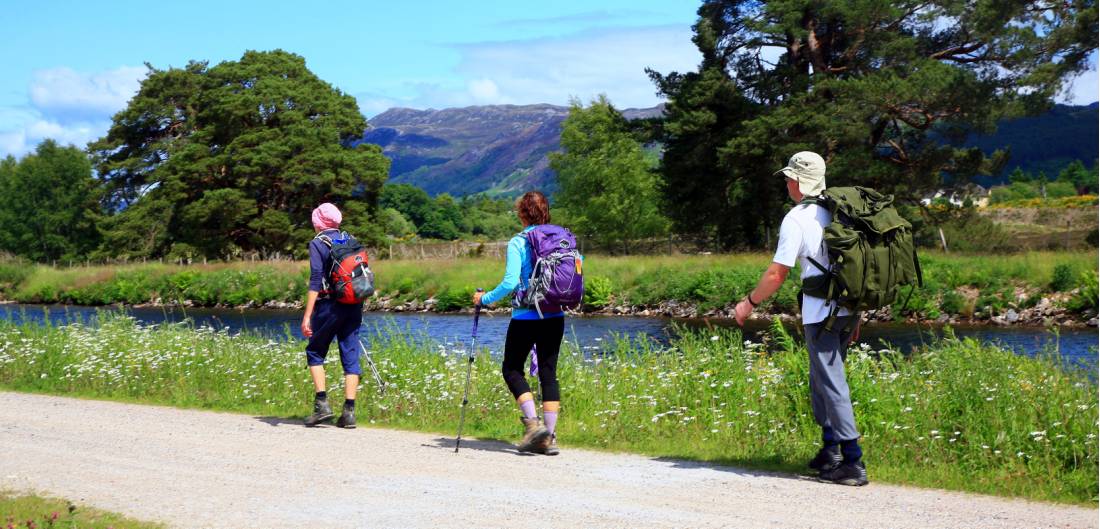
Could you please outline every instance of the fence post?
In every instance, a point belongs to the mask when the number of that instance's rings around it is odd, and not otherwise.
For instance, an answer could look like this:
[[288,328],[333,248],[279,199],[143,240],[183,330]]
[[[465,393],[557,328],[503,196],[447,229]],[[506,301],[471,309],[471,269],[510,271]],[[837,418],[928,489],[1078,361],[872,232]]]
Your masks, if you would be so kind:
[[938,229],[942,244],[944,252],[947,253],[948,251],[948,247],[943,230],[940,228]]

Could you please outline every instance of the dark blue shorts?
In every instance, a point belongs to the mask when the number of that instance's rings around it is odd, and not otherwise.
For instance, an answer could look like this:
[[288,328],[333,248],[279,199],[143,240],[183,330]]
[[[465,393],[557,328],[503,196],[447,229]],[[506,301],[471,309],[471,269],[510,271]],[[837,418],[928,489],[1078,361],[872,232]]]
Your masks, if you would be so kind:
[[361,349],[359,338],[359,330],[362,323],[362,314],[363,308],[361,304],[349,305],[326,299],[320,299],[316,303],[311,322],[313,333],[306,348],[307,362],[309,366],[323,365],[333,338],[337,339],[344,374],[361,375],[360,359]]

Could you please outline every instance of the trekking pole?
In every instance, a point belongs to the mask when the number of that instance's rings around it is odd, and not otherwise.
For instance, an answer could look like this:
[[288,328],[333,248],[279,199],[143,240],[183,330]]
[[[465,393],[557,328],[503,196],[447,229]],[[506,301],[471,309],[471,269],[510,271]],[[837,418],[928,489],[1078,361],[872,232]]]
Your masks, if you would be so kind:
[[385,396],[385,383],[381,377],[379,372],[372,358],[372,354],[367,349],[361,338],[360,341],[361,346],[369,367],[379,387],[380,396]]
[[[458,453],[467,405],[472,369],[475,360],[477,343],[477,334],[478,324],[481,307],[480,301],[475,307],[474,321],[473,325],[471,341],[471,348],[468,355],[468,366],[464,393],[460,415],[460,421],[456,438],[455,453]],[[483,292],[483,289],[478,287],[477,292]]]

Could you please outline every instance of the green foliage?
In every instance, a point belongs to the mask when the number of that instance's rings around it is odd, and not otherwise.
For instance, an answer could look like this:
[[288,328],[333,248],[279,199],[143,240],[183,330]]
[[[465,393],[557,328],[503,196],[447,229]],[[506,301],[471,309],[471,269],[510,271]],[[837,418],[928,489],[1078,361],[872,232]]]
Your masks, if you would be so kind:
[[1073,268],[1067,264],[1059,264],[1055,266],[1050,283],[1050,289],[1055,292],[1060,292],[1068,290],[1072,287],[1075,280]]
[[[1007,159],[1002,151],[988,157],[976,148],[958,148],[969,132],[990,132],[1000,118],[1043,112],[1071,77],[1086,69],[1097,38],[1097,10],[1093,2],[1046,3],[1034,0],[998,4],[996,8],[978,8],[963,0],[939,0],[914,6],[902,1],[866,3],[835,0],[812,2],[759,2],[747,0],[705,0],[699,10],[693,40],[703,56],[697,73],[649,74],[670,103],[662,137],[668,147],[662,167],[666,200],[678,230],[715,239],[721,246],[758,245],[784,198],[782,179],[770,176],[796,151],[813,150],[827,158],[830,186],[861,184],[909,201],[942,184],[945,176],[958,185],[975,175],[996,173]],[[776,60],[763,60],[767,48],[785,50]]]
[[434,308],[438,311],[452,311],[471,306],[472,297],[475,290],[473,287],[449,287],[436,295],[437,302]]
[[556,196],[561,206],[570,212],[572,229],[582,236],[588,236],[609,247],[627,252],[630,241],[665,234],[669,225],[658,205],[657,179],[649,159],[638,142],[630,135],[626,121],[605,96],[601,95],[586,108],[576,99],[571,104],[569,116],[562,125],[561,146],[564,151],[550,154],[551,167],[557,172],[560,191]]
[[963,314],[966,307],[966,299],[960,294],[952,289],[943,293],[940,303],[940,312],[948,314]]
[[[846,366],[857,418],[868,449],[864,456],[878,481],[1081,503],[1094,500],[1097,487],[1097,388],[1086,370],[1066,370],[1056,357],[1029,358],[973,341],[949,338],[906,357],[895,351],[857,347],[847,356]],[[768,344],[745,343],[739,331],[683,332],[666,348],[648,339],[604,342],[596,363],[586,359],[580,344],[564,343],[557,372],[570,412],[558,425],[558,437],[566,446],[589,447],[798,472],[818,448],[820,431],[812,419],[805,347],[783,329],[775,327]],[[22,326],[0,321],[0,386],[18,390],[247,413],[256,416],[302,417],[314,389],[302,364],[302,341],[271,342],[268,337],[191,329],[183,325],[139,326],[130,319],[102,315],[97,326]],[[438,432],[454,430],[467,370],[463,346],[447,347],[384,325],[371,340],[374,359],[386,381],[397,381],[381,396],[373,383],[365,383],[358,398],[359,420],[381,426]],[[471,437],[508,438],[515,434],[515,403],[500,380],[499,361],[479,353],[471,372],[471,393],[478,396],[475,410],[466,417],[464,432]],[[339,394],[343,382],[338,369],[329,369],[330,392]]]
[[99,236],[96,230],[96,222],[100,215],[97,199],[96,181],[92,175],[92,166],[85,153],[74,146],[61,147],[51,139],[39,144],[34,152],[17,161],[10,156],[0,162],[0,250],[35,261],[81,259],[99,243]]
[[1098,283],[1098,275],[1096,271],[1092,270],[1081,273],[1078,277],[1077,291],[1067,303],[1067,308],[1072,311],[1080,313],[1089,312],[1094,316],[1100,311],[1100,283]]
[[610,278],[601,276],[589,276],[585,278],[585,288],[583,304],[588,307],[599,310],[608,306],[612,303],[614,295],[614,288]]
[[[6,300],[29,303],[58,302],[91,305],[123,303],[186,303],[201,306],[259,306],[273,302],[294,303],[302,301],[309,273],[306,263],[246,263],[180,266],[158,264],[60,269],[44,266],[24,266],[0,263],[0,295]],[[987,255],[925,254],[921,256],[925,284],[914,291],[902,315],[901,307],[910,293],[905,288],[894,305],[895,315],[934,319],[942,314],[970,318],[977,309],[979,318],[997,315],[1011,307],[1018,310],[1035,305],[1042,297],[1049,296],[1056,267],[1069,270],[1083,301],[1087,301],[1085,274],[1096,269],[1095,252],[1043,252],[1000,256],[990,260]],[[671,301],[700,315],[712,310],[728,310],[754,286],[772,257],[761,253],[720,256],[588,257],[585,261],[587,308],[598,309],[617,304],[654,308]],[[435,311],[450,311],[469,306],[473,287],[491,288],[500,280],[503,262],[482,258],[478,259],[410,260],[381,260],[372,263],[378,291],[376,302],[388,299],[391,304],[436,299]],[[778,292],[765,303],[764,309],[774,314],[796,314],[799,268],[794,268]],[[1017,291],[1028,292],[1027,300],[1018,300]],[[497,306],[508,308],[506,300]],[[5,287],[4,278],[13,278]]]
[[1060,172],[1057,181],[1071,184],[1074,188],[1077,194],[1096,194],[1100,185],[1100,181],[1096,163],[1091,170],[1087,169],[1080,160],[1075,160]]
[[1049,199],[1055,199],[1076,196],[1077,194],[1076,189],[1072,183],[1056,181],[1057,182],[1049,182],[1044,184],[1045,197]]
[[19,258],[13,259],[0,259],[0,294],[9,295],[13,292],[15,288],[24,282],[27,278],[33,272],[34,268],[31,264]]
[[354,98],[341,92],[311,73],[300,56],[277,50],[269,52],[248,51],[238,60],[214,65],[192,61],[185,68],[152,69],[126,108],[114,116],[108,135],[88,146],[103,182],[106,203],[114,213],[103,221],[102,257],[140,257],[165,255],[178,243],[177,252],[193,252],[206,257],[230,257],[253,251],[302,255],[313,233],[309,212],[325,200],[344,209],[348,225],[357,227],[357,236],[370,242],[382,232],[368,229],[390,164],[377,146],[365,145],[349,148],[343,145],[360,136],[366,125]]
[[[514,234],[519,228],[509,202],[505,200],[495,200],[483,195],[468,196],[458,200],[446,193],[439,195],[433,199],[421,188],[408,184],[387,184],[383,188],[379,206],[400,214],[408,223],[394,220],[397,231],[408,230],[410,222],[413,231],[405,231],[404,237],[413,234],[429,239],[454,240],[461,238],[501,239]],[[395,229],[387,226],[388,234],[396,238],[403,237],[393,233]]]
[[928,209],[926,221],[915,224],[915,239],[919,246],[930,247],[942,247],[939,230],[941,229],[950,251],[973,252],[1008,252],[1016,250],[1016,246],[1004,228],[987,217],[982,216],[975,207],[958,207],[948,204]]

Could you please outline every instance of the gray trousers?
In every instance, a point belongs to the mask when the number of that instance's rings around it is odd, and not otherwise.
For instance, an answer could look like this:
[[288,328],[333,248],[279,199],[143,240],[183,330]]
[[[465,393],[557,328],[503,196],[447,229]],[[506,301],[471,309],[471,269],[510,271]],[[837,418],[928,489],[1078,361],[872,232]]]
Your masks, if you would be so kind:
[[826,436],[832,431],[837,442],[859,439],[860,435],[857,429],[846,376],[844,363],[847,355],[847,347],[853,332],[846,333],[842,331],[850,325],[855,328],[855,316],[837,317],[831,332],[824,329],[825,323],[804,325],[805,338],[809,354],[809,380],[812,408],[815,420],[822,428]]

